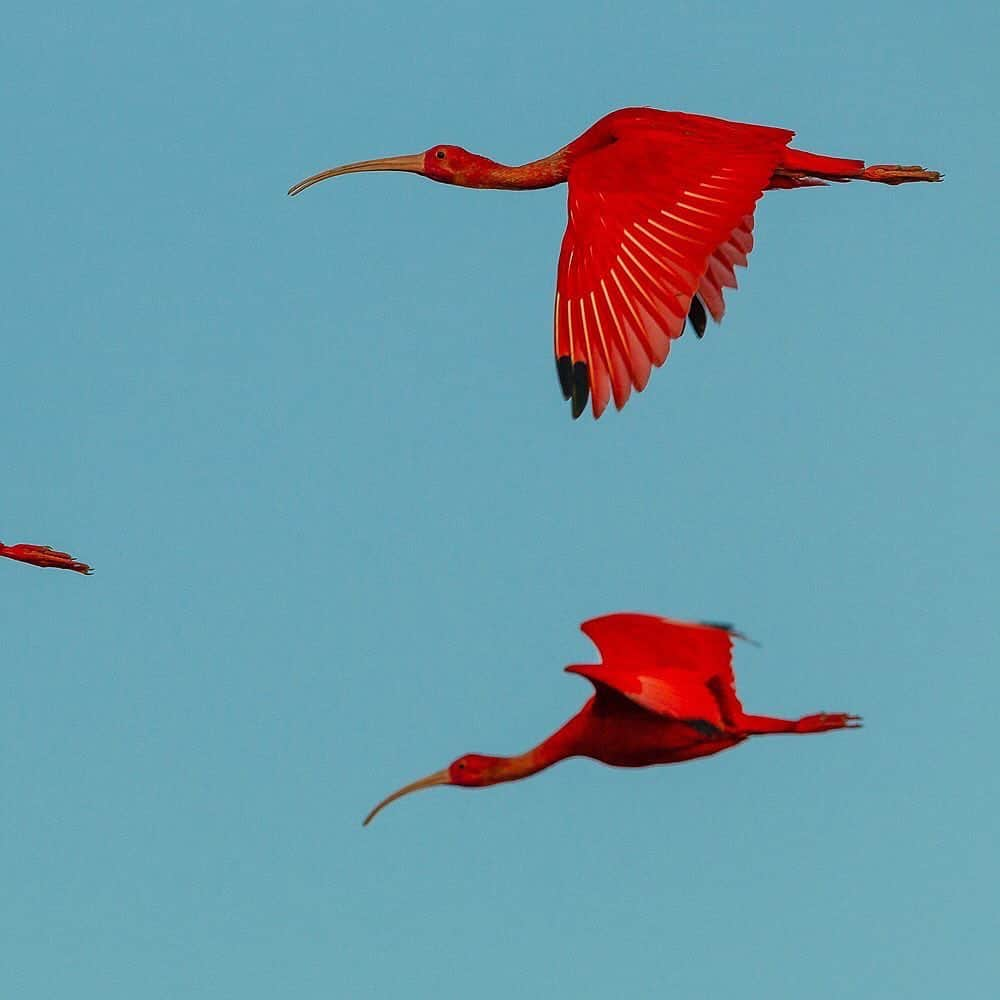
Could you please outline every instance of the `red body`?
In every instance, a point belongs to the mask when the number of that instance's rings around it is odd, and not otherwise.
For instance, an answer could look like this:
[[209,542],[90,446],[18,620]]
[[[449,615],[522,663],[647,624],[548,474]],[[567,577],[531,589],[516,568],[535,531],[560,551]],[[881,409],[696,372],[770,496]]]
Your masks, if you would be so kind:
[[65,569],[88,575],[92,572],[91,567],[84,563],[77,561],[67,553],[55,550],[50,547],[27,544],[17,544],[9,546],[0,543],[0,556],[44,568],[54,568]]
[[590,699],[581,710],[555,737],[555,744],[561,756],[585,756],[612,766],[625,767],[638,767],[679,762],[710,755],[736,745],[746,739],[748,734],[713,732],[708,725],[666,719],[643,709],[623,697],[607,691]]
[[745,267],[752,249],[755,205],[765,190],[818,186],[830,181],[868,180],[889,184],[940,180],[940,174],[918,167],[866,166],[862,160],[819,155],[789,148],[793,131],[652,108],[626,108],[606,115],[573,141],[547,157],[519,166],[506,166],[453,145],[434,146],[422,154],[366,161],[324,171],[295,185],[288,193],[295,194],[328,177],[368,170],[399,170],[417,173],[439,182],[477,188],[531,190],[568,182],[568,222],[558,262],[554,318],[556,366],[562,391],[577,418],[590,400],[595,418],[613,401],[621,409],[633,389],[641,391],[690,321],[699,337],[705,333],[708,316],[720,323],[725,310],[724,289],[736,287],[735,267]]
[[859,717],[844,713],[821,713],[792,720],[746,714],[737,696],[731,662],[733,638],[743,638],[729,626],[707,623],[686,623],[643,614],[613,614],[585,622],[581,627],[600,649],[600,665],[571,665],[566,671],[586,677],[595,685],[595,695],[566,724],[533,749],[511,758],[467,753],[441,771],[408,785],[386,798],[368,815],[365,824],[388,803],[412,791],[440,784],[476,787],[525,778],[569,757],[585,756],[613,766],[634,767],[674,763],[718,753],[753,736],[775,733],[813,733],[859,726]]
[[755,205],[765,189],[819,186],[830,180],[878,180],[890,183],[938,179],[938,174],[917,168],[866,168],[862,160],[824,156],[787,148],[794,134],[790,130],[730,122],[709,117],[633,107],[608,115],[568,146],[569,220],[559,260],[555,314],[555,352],[563,392],[578,417],[589,394],[595,418],[599,417],[611,400],[621,409],[633,388],[641,391],[690,321],[699,337],[704,334],[708,316],[720,323],[725,312],[724,289],[737,287],[735,267],[745,267],[752,249]]

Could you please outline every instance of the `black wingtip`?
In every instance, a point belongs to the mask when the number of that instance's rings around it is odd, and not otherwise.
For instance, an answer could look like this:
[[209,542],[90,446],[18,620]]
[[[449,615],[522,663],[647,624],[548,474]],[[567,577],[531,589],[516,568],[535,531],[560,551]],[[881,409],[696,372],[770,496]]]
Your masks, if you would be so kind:
[[589,382],[587,365],[583,362],[575,362],[572,368],[572,388],[571,392],[572,406],[572,416],[574,420],[579,418],[585,410],[589,396]]
[[739,639],[757,647],[761,647],[761,644],[736,628],[734,624],[726,622],[714,621],[702,621],[698,623],[705,627],[717,629],[727,632],[731,637]]
[[693,325],[696,335],[700,339],[704,336],[707,325],[707,315],[703,304],[697,296],[693,296],[691,300],[688,317]]
[[556,368],[561,390],[565,400],[570,400],[573,393],[573,365],[570,357],[567,355],[556,358]]
[[736,630],[735,625],[731,623],[713,620],[702,620],[698,624],[707,627],[722,630],[733,634]]

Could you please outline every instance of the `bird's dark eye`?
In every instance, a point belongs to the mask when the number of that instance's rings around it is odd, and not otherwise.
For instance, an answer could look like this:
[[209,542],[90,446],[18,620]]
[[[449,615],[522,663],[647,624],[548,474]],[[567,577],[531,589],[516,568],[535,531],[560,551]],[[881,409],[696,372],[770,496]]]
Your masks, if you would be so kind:
[[460,761],[457,765],[459,769],[465,769],[466,765],[465,762]]
[[436,159],[442,160],[446,158],[446,154],[444,150],[438,150],[436,153]]

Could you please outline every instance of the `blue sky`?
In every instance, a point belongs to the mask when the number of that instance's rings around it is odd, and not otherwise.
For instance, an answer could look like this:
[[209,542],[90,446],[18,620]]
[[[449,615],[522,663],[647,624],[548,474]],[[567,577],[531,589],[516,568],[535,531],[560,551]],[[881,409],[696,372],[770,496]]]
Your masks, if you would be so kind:
[[[0,716],[0,976],[16,998],[498,997],[717,996],[826,998],[984,996],[996,978],[995,630],[997,535],[995,8],[986,4],[847,3],[834,8],[664,3],[625,5],[197,4],[13,5],[0,44],[7,142],[0,166],[5,282],[0,538],[63,547],[97,567],[93,578],[0,564],[4,640]],[[757,210],[757,245],[722,327],[677,344],[667,364],[621,414],[572,423],[558,392],[550,352],[551,301],[566,189],[520,194],[455,190],[407,176],[349,176],[288,200],[289,184],[331,164],[452,142],[511,163],[554,151],[609,110],[639,103],[797,129],[800,149],[944,169],[944,185],[864,185],[768,194]],[[864,714],[861,732],[763,739],[707,761],[630,773],[574,760],[528,781],[485,791],[434,790],[395,805],[366,830],[359,821],[382,795],[467,751],[517,753],[548,734],[584,702],[590,687],[560,669],[592,655],[579,621],[623,609],[733,621],[764,645],[738,649],[737,675],[748,710],[793,716],[828,708]]]

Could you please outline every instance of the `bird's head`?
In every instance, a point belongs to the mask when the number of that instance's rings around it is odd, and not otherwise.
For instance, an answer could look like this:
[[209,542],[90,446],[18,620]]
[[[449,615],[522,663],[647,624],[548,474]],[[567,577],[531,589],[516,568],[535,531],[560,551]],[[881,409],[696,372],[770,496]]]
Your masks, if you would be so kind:
[[415,173],[439,182],[464,186],[483,186],[497,164],[493,161],[454,145],[436,145],[420,154],[389,157],[357,162],[329,169],[311,176],[299,182],[289,189],[289,195],[295,195],[309,187],[326,179],[354,172],[385,171],[395,171]]
[[493,784],[505,780],[504,771],[505,758],[476,754],[466,754],[456,760],[446,768],[402,787],[382,800],[365,818],[363,825],[367,825],[379,811],[395,800],[412,792],[438,785],[453,785],[465,787],[479,787]]
[[449,783],[466,787],[477,787],[494,784],[502,779],[505,758],[478,754],[466,754],[452,762],[448,769]]

